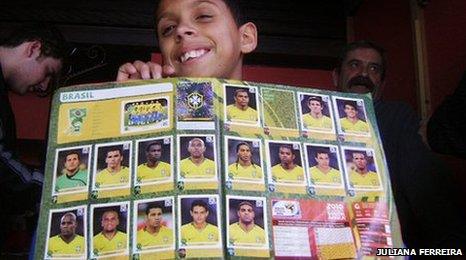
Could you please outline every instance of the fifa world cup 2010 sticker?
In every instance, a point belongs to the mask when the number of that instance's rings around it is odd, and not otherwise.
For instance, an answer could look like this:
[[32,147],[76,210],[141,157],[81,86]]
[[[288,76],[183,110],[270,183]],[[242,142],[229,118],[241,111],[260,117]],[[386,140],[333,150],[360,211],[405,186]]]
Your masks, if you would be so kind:
[[87,109],[85,108],[75,108],[69,110],[69,121],[70,125],[69,127],[70,133],[72,133],[76,134],[81,132],[84,121],[84,119],[87,115]]

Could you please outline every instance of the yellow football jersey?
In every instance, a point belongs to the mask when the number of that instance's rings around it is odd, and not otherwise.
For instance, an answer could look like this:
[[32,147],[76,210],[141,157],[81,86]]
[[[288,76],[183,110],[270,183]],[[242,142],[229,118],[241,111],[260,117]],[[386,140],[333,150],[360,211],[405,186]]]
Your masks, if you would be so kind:
[[101,233],[97,234],[93,239],[93,246],[94,250],[97,250],[99,254],[106,253],[110,253],[115,252],[122,251],[126,250],[127,246],[127,234],[120,231],[117,231],[117,232],[113,238],[109,240]]
[[180,161],[180,169],[181,175],[185,178],[211,178],[215,176],[215,162],[209,159],[205,158],[203,162],[202,163],[198,165],[193,163],[190,157],[187,158]]
[[315,118],[313,117],[308,113],[304,115],[303,116],[302,118],[304,126],[309,129],[316,128],[326,130],[328,130],[332,129],[332,122],[330,118],[326,116],[323,115],[323,116],[319,118]]
[[345,132],[365,132],[365,133],[369,132],[369,127],[367,123],[361,120],[357,120],[356,123],[352,123],[351,121],[346,118],[342,118],[340,121],[342,130]]
[[278,164],[274,166],[273,166],[271,170],[272,172],[272,176],[276,179],[274,180],[278,182],[283,181],[288,182],[286,181],[302,182],[304,179],[304,173],[303,168],[297,165],[291,170],[289,171],[284,169],[281,165],[282,164]]
[[264,244],[266,240],[265,239],[265,230],[260,227],[256,225],[254,225],[253,229],[249,231],[245,231],[245,230],[241,228],[239,222],[238,222],[231,224],[229,227],[229,241],[233,243],[234,245],[239,244]]
[[339,171],[333,168],[329,168],[331,170],[326,173],[322,172],[317,166],[314,166],[310,168],[310,176],[313,183],[318,184],[341,184],[341,176]]
[[250,165],[245,167],[241,165],[238,163],[234,163],[228,166],[228,174],[230,174],[233,179],[239,178],[248,179],[261,179],[262,177],[262,170],[260,166],[256,165]]
[[109,172],[108,169],[104,169],[98,173],[97,172],[97,176],[95,180],[96,183],[99,183],[100,187],[105,186],[116,186],[116,185],[120,186],[127,185],[129,182],[129,168],[125,166],[121,166],[121,170],[119,172],[113,173]]
[[248,122],[255,123],[258,121],[258,114],[256,110],[250,107],[248,107],[244,110],[243,110],[239,108],[234,104],[227,106],[227,119],[234,122],[237,121],[239,122],[244,121]]
[[159,161],[159,162],[155,168],[152,168],[148,167],[146,163],[142,164],[139,165],[137,169],[137,175],[138,179],[142,182],[150,181],[159,179],[163,179],[167,178],[171,176],[171,165],[165,162]]
[[52,237],[49,239],[48,249],[48,253],[52,256],[70,255],[75,256],[83,255],[85,251],[85,241],[83,236],[77,235],[75,237],[70,243],[66,243],[60,236],[61,235],[57,235]]
[[365,174],[361,174],[353,170],[353,171],[350,172],[350,183],[354,186],[379,186],[380,184],[377,172],[369,171]]
[[217,226],[207,223],[208,224],[204,228],[200,230],[196,228],[195,227],[193,223],[187,223],[189,224],[182,225],[181,228],[181,239],[188,245],[194,243],[215,243],[220,240],[219,239],[219,234]]
[[161,226],[158,233],[154,234],[151,234],[144,229],[138,231],[137,234],[137,244],[141,244],[142,248],[147,247],[156,247],[169,246],[173,244],[173,230],[168,228],[164,226]]

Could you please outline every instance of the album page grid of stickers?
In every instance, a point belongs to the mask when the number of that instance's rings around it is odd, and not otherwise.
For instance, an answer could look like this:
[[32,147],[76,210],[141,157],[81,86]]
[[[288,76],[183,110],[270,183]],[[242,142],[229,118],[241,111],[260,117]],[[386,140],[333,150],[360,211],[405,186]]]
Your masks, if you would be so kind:
[[334,92],[308,88],[209,78],[171,78],[158,80],[71,86],[57,90],[53,98],[46,167],[46,173],[35,253],[37,258],[54,259],[95,259],[102,258],[125,259],[236,258],[247,257],[286,259],[294,258],[305,259],[369,258],[375,254],[377,248],[401,247],[400,231],[382,148],[370,96]]

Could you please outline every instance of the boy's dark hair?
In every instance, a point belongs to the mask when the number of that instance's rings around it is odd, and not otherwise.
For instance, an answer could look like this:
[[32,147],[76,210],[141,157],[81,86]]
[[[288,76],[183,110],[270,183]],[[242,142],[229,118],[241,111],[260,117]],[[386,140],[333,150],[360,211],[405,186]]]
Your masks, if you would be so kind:
[[377,44],[371,41],[367,40],[361,40],[359,41],[352,42],[344,46],[340,53],[337,66],[336,65],[336,69],[339,73],[340,72],[342,65],[348,54],[350,52],[357,49],[372,49],[379,53],[381,57],[382,61],[381,75],[381,79],[384,80],[386,73],[386,65],[387,61],[386,56],[386,52],[384,48]]
[[190,210],[193,211],[194,207],[198,206],[202,207],[208,212],[209,212],[209,208],[207,204],[204,200],[195,200],[191,203],[191,207]]
[[[227,6],[237,26],[238,27],[244,24],[245,22],[240,5],[238,0],[222,0]],[[158,0],[156,4],[155,13],[159,12],[158,11],[161,0]],[[157,18],[155,26],[157,27]]]
[[68,47],[64,37],[58,29],[51,25],[46,23],[40,22],[35,22],[33,23],[28,23],[24,24],[18,29],[13,31],[9,36],[1,41],[0,45],[4,47],[15,47],[25,42],[38,40],[37,41],[41,42],[41,56],[50,57],[58,59],[64,61],[68,53]]

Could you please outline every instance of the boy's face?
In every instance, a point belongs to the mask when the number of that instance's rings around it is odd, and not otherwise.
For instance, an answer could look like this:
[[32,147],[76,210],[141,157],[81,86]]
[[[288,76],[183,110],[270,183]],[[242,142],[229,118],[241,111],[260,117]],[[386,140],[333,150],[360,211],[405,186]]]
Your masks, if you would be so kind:
[[164,65],[172,66],[175,72],[173,76],[202,77],[213,77],[237,79],[241,79],[242,59],[242,53],[248,52],[242,49],[241,33],[227,5],[221,0],[161,0],[156,16],[157,22],[157,31],[160,49],[163,57]]

